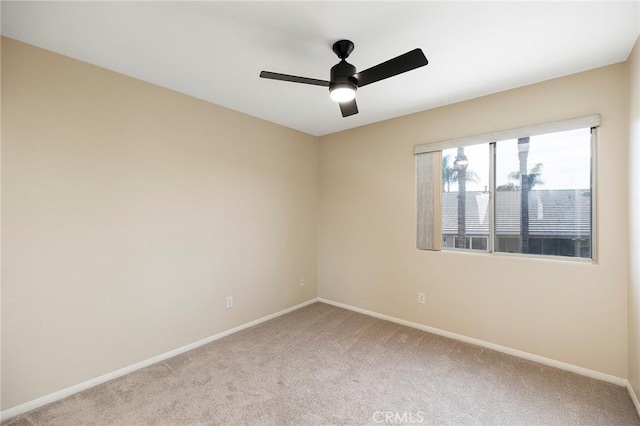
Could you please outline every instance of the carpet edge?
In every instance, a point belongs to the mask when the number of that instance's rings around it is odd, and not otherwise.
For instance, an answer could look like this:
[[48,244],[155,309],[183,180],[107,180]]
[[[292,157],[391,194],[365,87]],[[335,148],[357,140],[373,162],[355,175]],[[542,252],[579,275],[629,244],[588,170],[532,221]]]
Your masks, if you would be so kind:
[[619,377],[564,362],[493,343],[429,326],[395,317],[356,307],[346,304],[319,297],[317,301],[370,316],[434,334],[449,338],[500,352],[533,362],[567,371],[587,377],[617,385],[623,387],[627,387],[628,381],[624,378]]
[[625,380],[626,384],[626,388],[633,403],[637,411],[639,416],[640,416],[640,402],[631,384],[628,380]]
[[189,351],[222,338],[270,320],[310,305],[319,301],[317,297],[293,306],[221,332],[147,359],[122,368],[71,386],[38,398],[4,410],[0,412],[0,422],[59,400],[117,378]]

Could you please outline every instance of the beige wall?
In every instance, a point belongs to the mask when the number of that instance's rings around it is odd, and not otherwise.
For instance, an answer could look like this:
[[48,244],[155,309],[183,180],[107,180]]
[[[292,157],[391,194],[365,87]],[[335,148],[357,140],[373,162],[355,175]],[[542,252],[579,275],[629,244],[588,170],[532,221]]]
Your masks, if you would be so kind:
[[[320,296],[325,298],[509,347],[620,377],[627,377],[627,250],[628,146],[625,63],[610,66],[323,137],[320,141],[320,215],[318,276]],[[597,210],[598,264],[591,264],[498,255],[418,251],[415,247],[416,220],[413,145],[587,115],[602,114],[597,151]],[[426,305],[417,304],[418,291],[426,292]]]
[[640,399],[640,38],[638,38],[627,63],[628,88],[629,96],[628,114],[629,120],[629,148],[630,152],[629,159],[629,179],[630,185],[629,192],[630,214],[629,275],[628,300],[628,342],[629,346],[628,361],[628,378],[636,394]]
[[[318,182],[316,138],[71,59],[4,38],[2,42],[2,251],[2,409],[6,409],[176,348],[316,297]],[[235,297],[235,308],[225,309],[226,295]],[[305,287],[299,287],[300,276],[306,279]]]

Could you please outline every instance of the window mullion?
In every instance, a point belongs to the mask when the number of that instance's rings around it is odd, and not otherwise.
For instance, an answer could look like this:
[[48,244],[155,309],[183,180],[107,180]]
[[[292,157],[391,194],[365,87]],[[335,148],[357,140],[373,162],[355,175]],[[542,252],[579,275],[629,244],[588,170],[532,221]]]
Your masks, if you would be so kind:
[[597,190],[596,175],[596,168],[597,166],[596,161],[597,127],[593,127],[590,129],[591,141],[590,139],[591,158],[590,167],[591,165],[590,182],[591,187],[590,198],[591,228],[590,230],[591,234],[591,258],[593,261],[597,261],[597,234],[596,230],[597,226],[596,214],[597,216],[596,205]]
[[496,239],[495,230],[495,185],[496,180],[495,171],[496,171],[495,164],[496,154],[495,156],[496,146],[496,142],[489,143],[489,154],[490,158],[489,163],[489,192],[490,200],[489,204],[490,208],[489,213],[489,225],[488,252],[491,253],[495,252],[495,243]]

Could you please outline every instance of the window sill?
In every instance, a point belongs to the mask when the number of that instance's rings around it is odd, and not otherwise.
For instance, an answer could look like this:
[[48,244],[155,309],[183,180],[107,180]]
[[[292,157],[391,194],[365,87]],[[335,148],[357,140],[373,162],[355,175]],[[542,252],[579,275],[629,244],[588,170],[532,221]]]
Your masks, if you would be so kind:
[[476,256],[503,257],[525,260],[542,261],[558,263],[580,264],[589,265],[597,265],[598,263],[595,259],[587,258],[571,257],[548,255],[528,254],[496,252],[492,252],[477,250],[449,248],[442,248],[441,252],[444,253],[458,254]]

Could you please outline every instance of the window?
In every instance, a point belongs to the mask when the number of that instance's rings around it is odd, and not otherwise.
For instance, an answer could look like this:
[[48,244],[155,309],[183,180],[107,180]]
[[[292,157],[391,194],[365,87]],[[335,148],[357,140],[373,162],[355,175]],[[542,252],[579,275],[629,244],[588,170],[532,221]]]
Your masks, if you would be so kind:
[[482,144],[465,147],[459,147],[442,150],[442,220],[443,248],[453,248],[479,250],[488,251],[489,223],[489,206],[490,196],[488,191],[489,185],[489,144]]
[[[596,130],[599,125],[599,115],[582,118],[444,142],[416,146],[418,188],[418,248],[434,250],[467,250],[593,259],[593,150]],[[429,155],[431,167],[426,171],[420,157]],[[434,161],[441,163],[440,173],[436,176]],[[428,186],[430,195],[426,203],[425,190]],[[431,241],[439,235],[441,241]]]
[[[495,229],[496,251],[562,256],[591,258],[591,128],[573,130],[495,142],[495,168],[496,172],[495,205]],[[511,240],[511,244],[501,244],[500,240]]]

